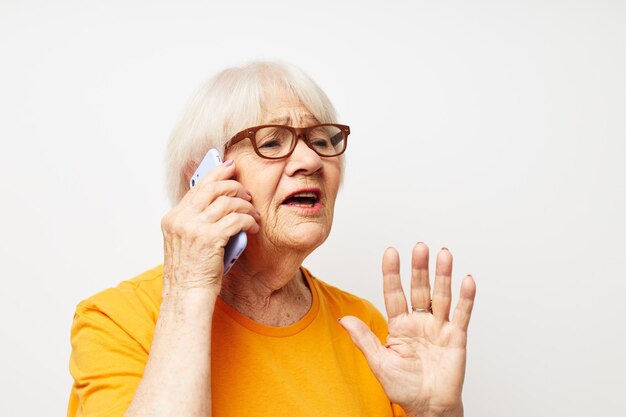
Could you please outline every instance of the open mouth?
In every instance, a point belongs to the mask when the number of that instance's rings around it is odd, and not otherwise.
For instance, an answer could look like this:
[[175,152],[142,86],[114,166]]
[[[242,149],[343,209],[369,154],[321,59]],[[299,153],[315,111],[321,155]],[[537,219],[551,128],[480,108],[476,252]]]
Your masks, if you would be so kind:
[[294,206],[299,207],[313,207],[319,202],[320,198],[320,194],[319,190],[300,190],[288,196],[281,204],[282,205]]

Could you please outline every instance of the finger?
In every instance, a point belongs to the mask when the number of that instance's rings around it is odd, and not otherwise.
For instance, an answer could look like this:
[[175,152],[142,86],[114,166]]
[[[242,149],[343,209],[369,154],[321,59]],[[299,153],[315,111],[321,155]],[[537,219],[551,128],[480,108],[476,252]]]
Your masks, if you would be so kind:
[[449,316],[451,300],[451,282],[452,260],[452,255],[447,248],[442,248],[442,250],[438,253],[436,263],[435,280],[432,301],[432,312],[436,319],[443,321],[449,320]]
[[223,196],[236,197],[250,202],[252,198],[250,193],[238,182],[234,180],[220,180],[216,182],[206,183],[202,186],[199,185],[188,191],[186,203],[198,211],[202,211],[208,206],[214,202],[218,197]]
[[230,213],[221,219],[214,225],[223,231],[225,238],[223,245],[227,243],[228,239],[241,231],[252,233],[256,233],[259,231],[260,227],[256,220],[250,215],[238,213]]
[[414,246],[412,254],[412,265],[411,288],[411,302],[412,308],[425,309],[429,309],[431,301],[428,264],[429,260],[429,249],[424,243],[420,242]]
[[345,316],[339,320],[339,322],[349,334],[353,342],[357,347],[362,352],[375,375],[377,375],[378,365],[380,362],[378,359],[384,348],[377,337],[365,323],[356,317],[350,316]]
[[227,160],[221,164],[214,167],[197,183],[196,187],[200,187],[203,183],[207,183],[214,182],[221,180],[229,179],[233,177],[235,172],[235,162],[232,160]]
[[218,221],[223,217],[232,212],[247,214],[253,216],[258,223],[260,220],[260,214],[253,205],[249,202],[240,198],[225,196],[220,196],[203,211],[203,217],[208,221],[213,223]]
[[472,275],[467,275],[463,280],[460,291],[460,297],[455,309],[453,316],[453,323],[460,328],[466,331],[468,327],[470,320],[473,308],[476,291],[476,285]]
[[395,317],[402,314],[407,313],[407,302],[402,288],[400,276],[400,266],[399,255],[395,248],[390,247],[385,250],[382,261],[383,287],[384,298],[387,314],[390,320]]
[[[211,183],[216,182],[220,180],[229,179],[233,177],[235,173],[234,161],[228,160],[223,163],[212,168],[201,178],[195,182],[195,187],[190,188],[191,193],[188,192],[187,194],[192,194],[203,188],[207,183]],[[191,176],[191,171],[199,166],[197,165],[192,166],[190,165],[186,168],[188,168],[189,172],[185,171],[185,175]]]

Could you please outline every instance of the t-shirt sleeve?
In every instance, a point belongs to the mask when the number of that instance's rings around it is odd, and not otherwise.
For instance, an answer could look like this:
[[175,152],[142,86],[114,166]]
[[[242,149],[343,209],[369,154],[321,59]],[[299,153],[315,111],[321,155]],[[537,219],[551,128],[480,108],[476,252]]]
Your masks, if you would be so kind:
[[70,371],[74,380],[67,417],[110,417],[123,416],[131,401],[142,376],[148,354],[144,347],[110,316],[98,309],[79,305],[75,314],[71,331],[72,350],[70,360]]

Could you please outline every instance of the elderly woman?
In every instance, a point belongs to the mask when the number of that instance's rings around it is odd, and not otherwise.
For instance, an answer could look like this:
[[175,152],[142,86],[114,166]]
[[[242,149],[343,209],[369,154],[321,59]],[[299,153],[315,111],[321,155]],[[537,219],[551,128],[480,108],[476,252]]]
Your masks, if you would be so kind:
[[[382,263],[384,296],[389,322],[368,302],[317,279],[301,265],[304,259],[330,235],[334,206],[342,175],[342,155],[346,149],[349,127],[337,124],[334,109],[323,91],[297,68],[275,63],[254,63],[218,74],[196,94],[173,133],[168,150],[169,191],[175,207],[163,217],[164,264],[79,303],[73,324],[70,368],[74,382],[67,416],[340,416],[461,416],[463,411],[461,392],[464,378],[467,330],[476,290],[470,275],[462,281],[459,301],[450,321],[452,256],[445,247],[437,254],[434,286],[431,298],[427,246],[420,242],[413,248],[410,309],[401,286],[398,253],[392,248],[385,251]],[[190,178],[209,148],[222,149],[225,160],[189,190]],[[224,248],[230,238],[244,230],[248,245],[230,271],[224,275]]]

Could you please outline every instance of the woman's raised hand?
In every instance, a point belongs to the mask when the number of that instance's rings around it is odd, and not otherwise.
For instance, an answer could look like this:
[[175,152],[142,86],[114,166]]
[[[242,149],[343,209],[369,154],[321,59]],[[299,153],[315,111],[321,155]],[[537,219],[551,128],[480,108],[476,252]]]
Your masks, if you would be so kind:
[[194,188],[190,189],[177,205],[162,218],[162,230],[164,238],[164,294],[171,290],[183,290],[195,288],[207,288],[218,294],[220,290],[223,271],[224,248],[230,237],[241,231],[257,233],[259,229],[260,214],[251,203],[252,196],[240,183],[232,179],[235,173],[234,161],[226,161],[206,175]]
[[437,254],[434,288],[432,292],[432,314],[431,309],[431,292],[428,265],[428,246],[419,242],[413,249],[410,299],[412,308],[409,309],[401,283],[399,268],[399,255],[393,247],[385,251],[382,264],[384,296],[388,319],[388,334],[387,343],[384,347],[367,326],[359,319],[349,316],[344,317],[340,321],[364,355],[370,367],[391,401],[400,405],[409,416],[463,416],[462,391],[465,371],[467,332],[476,290],[475,282],[470,275],[466,276],[461,285],[459,300],[450,321],[452,256],[445,247]]

